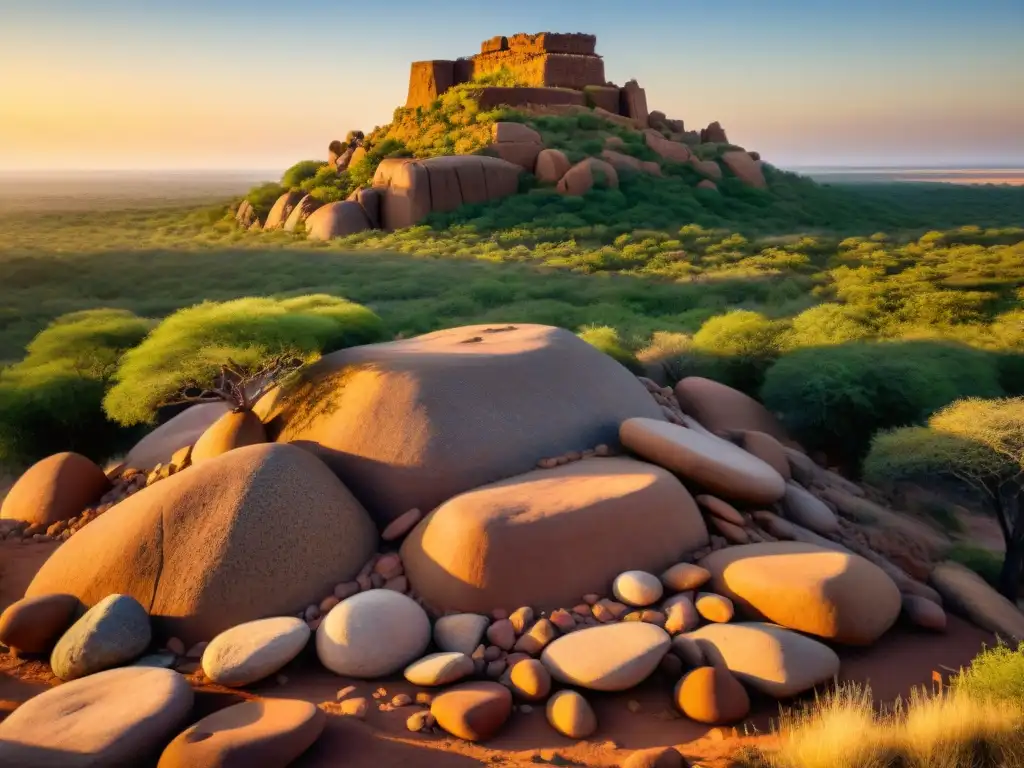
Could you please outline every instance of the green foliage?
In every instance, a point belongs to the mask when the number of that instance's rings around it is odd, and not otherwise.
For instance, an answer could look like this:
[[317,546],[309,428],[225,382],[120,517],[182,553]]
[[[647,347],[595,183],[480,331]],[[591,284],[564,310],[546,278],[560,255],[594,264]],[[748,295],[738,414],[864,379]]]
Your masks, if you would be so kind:
[[326,295],[313,295],[287,299],[247,298],[221,303],[207,302],[176,312],[161,323],[143,343],[125,355],[116,374],[116,383],[104,400],[104,408],[110,417],[121,424],[130,425],[151,421],[159,407],[180,398],[186,390],[216,390],[225,365],[242,374],[241,379],[251,377],[274,360],[294,358],[306,362],[316,359],[321,353],[379,340],[382,332],[381,320],[366,307]]
[[779,340],[782,329],[781,324],[770,320],[762,314],[746,310],[734,310],[707,320],[693,338],[693,350],[703,355],[708,365],[707,375],[749,393],[756,393],[762,383],[765,372],[775,360],[779,352]]
[[282,177],[281,186],[287,189],[295,189],[300,187],[306,181],[316,176],[325,169],[330,172],[334,172],[335,169],[322,161],[316,160],[307,160],[296,163],[285,171]]
[[607,326],[586,326],[578,334],[580,338],[611,357],[633,372],[638,374],[642,372],[642,367],[634,353],[623,344],[618,333],[614,328]]
[[980,700],[1011,702],[1018,704],[1024,703],[1024,642],[1015,649],[1004,644],[1000,644],[984,650],[973,659],[968,669],[963,669],[949,682],[954,688]]
[[0,464],[17,467],[29,464],[56,452],[74,450],[101,461],[123,447],[132,436],[104,418],[101,403],[108,383],[122,354],[142,340],[154,324],[125,310],[97,309],[77,312],[57,318],[28,345],[26,358],[0,372]]
[[761,397],[771,411],[778,413],[786,427],[810,448],[823,450],[847,463],[856,464],[868,450],[872,434],[881,430],[924,422],[934,411],[964,396],[996,397],[1002,394],[995,365],[990,355],[964,346],[930,342],[908,342],[870,343],[856,342],[836,346],[803,348],[786,355],[768,370]]
[[255,187],[249,191],[245,198],[253,207],[259,220],[263,223],[277,199],[283,194],[288,191],[287,188],[275,182],[268,182]]
[[507,67],[502,67],[495,71],[474,76],[472,84],[479,86],[504,87],[520,87],[529,85],[521,76],[511,69]]

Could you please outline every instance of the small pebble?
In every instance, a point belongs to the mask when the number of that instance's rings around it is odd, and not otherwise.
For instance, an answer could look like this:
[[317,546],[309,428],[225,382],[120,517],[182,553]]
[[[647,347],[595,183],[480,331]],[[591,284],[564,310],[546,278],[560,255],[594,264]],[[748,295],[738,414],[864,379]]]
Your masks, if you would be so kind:
[[321,614],[325,615],[331,611],[335,606],[339,604],[340,600],[336,597],[332,595],[323,599],[319,606]]
[[200,659],[205,651],[208,644],[208,642],[204,641],[195,644],[190,648],[186,654],[187,657],[191,659]]
[[352,716],[360,719],[364,719],[367,711],[368,704],[365,698],[361,697],[343,700],[340,704],[340,710],[343,715]]
[[601,599],[599,595],[591,593],[583,596],[583,600],[587,605],[592,606],[594,605]]
[[312,621],[320,617],[320,610],[319,606],[315,605],[310,605],[305,609],[304,616],[306,621]]
[[185,656],[186,650],[183,641],[175,637],[171,637],[167,642],[165,646],[166,650],[178,656]]
[[529,714],[533,712],[533,707],[527,704],[519,705],[519,711],[524,714]]
[[336,700],[340,701],[344,699],[357,690],[355,685],[351,685],[337,691],[336,696]]
[[636,700],[629,700],[627,704],[627,708],[630,712],[635,714],[641,710],[641,704]]
[[432,693],[427,692],[419,692],[416,694],[415,701],[417,704],[429,706],[432,702],[434,698]]
[[392,521],[384,530],[381,535],[383,541],[394,541],[406,535],[423,517],[422,512],[418,509],[414,508],[404,513],[399,517]]
[[413,701],[412,697],[407,694],[402,693],[397,695],[392,698],[391,703],[392,706],[398,708],[410,705]]
[[334,589],[334,597],[341,601],[342,601],[356,594],[360,591],[360,586],[356,581],[339,583]]

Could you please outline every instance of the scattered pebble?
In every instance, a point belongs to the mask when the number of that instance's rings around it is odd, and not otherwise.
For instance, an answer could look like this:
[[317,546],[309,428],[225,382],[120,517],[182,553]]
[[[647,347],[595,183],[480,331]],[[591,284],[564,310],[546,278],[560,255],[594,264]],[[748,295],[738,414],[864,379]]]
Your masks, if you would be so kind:
[[396,708],[408,706],[413,703],[412,697],[407,694],[402,693],[393,697],[391,701],[391,705]]
[[339,704],[342,715],[351,716],[361,719],[365,718],[368,706],[367,700],[362,697],[357,698],[346,699]]
[[357,690],[355,685],[351,685],[337,691],[336,696],[336,700],[340,701],[344,699]]

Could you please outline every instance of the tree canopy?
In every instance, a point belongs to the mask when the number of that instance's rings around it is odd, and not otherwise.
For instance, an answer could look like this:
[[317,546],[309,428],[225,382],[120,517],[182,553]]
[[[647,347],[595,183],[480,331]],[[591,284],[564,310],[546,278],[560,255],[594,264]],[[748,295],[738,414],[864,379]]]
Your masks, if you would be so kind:
[[126,426],[153,420],[159,407],[182,401],[227,400],[236,408],[250,408],[261,395],[297,366],[313,361],[323,353],[380,340],[384,329],[379,317],[366,307],[336,297],[320,294],[280,300],[268,298],[245,298],[221,303],[206,302],[174,313],[163,321],[144,342],[124,355],[103,405],[109,417]]

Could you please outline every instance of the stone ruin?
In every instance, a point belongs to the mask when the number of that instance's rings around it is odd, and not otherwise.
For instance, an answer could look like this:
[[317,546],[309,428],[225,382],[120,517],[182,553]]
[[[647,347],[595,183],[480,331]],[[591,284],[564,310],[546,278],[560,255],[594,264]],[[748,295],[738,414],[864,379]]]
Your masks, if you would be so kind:
[[634,80],[621,87],[606,81],[603,60],[596,52],[596,36],[578,33],[570,34],[543,32],[536,34],[517,34],[510,37],[498,36],[482,42],[480,53],[454,60],[435,60],[414,62],[411,69],[407,108],[425,107],[456,85],[469,82],[478,77],[507,69],[517,76],[525,86],[514,88],[484,87],[480,101],[482,108],[503,104],[518,106],[526,104],[591,106],[647,124],[649,117],[644,90]]

